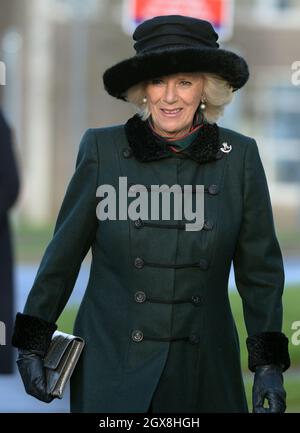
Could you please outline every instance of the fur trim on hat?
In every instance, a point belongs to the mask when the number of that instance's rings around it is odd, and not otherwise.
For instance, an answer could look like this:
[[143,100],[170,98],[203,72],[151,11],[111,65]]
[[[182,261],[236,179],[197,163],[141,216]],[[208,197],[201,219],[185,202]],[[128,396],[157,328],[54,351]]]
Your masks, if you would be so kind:
[[264,332],[247,337],[246,342],[249,356],[248,359],[248,365],[250,370],[254,373],[257,366],[274,364],[283,366],[283,371],[287,370],[290,365],[290,359],[288,351],[288,339],[283,333],[279,332]]
[[248,66],[245,60],[237,54],[227,50],[212,48],[177,47],[154,51],[138,55],[118,63],[105,71],[103,77],[104,87],[109,94],[120,99],[126,100],[126,92],[129,88],[138,83],[150,79],[181,72],[201,72],[214,73],[224,79],[236,90],[242,87],[247,81],[249,77],[249,73]]
[[42,354],[40,355],[45,355],[47,351],[50,344],[53,333],[57,330],[57,325],[34,316],[27,315],[25,314],[17,313],[12,340],[12,346],[22,349],[33,350]]

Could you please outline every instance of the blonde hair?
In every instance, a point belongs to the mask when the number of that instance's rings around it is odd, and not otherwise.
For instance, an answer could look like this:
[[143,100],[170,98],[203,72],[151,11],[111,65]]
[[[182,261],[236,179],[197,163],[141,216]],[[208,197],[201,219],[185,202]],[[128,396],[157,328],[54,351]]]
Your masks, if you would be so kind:
[[[198,106],[198,110],[202,112],[205,119],[208,123],[214,123],[223,115],[225,106],[230,103],[233,97],[233,89],[228,82],[217,75],[209,73],[204,73],[196,72],[196,74],[202,77],[204,81],[203,93],[205,101],[206,107],[203,111]],[[126,96],[126,100],[131,103],[136,107],[138,113],[143,120],[146,120],[151,114],[147,104],[142,101],[145,96],[145,90],[146,82],[141,82],[127,90]]]

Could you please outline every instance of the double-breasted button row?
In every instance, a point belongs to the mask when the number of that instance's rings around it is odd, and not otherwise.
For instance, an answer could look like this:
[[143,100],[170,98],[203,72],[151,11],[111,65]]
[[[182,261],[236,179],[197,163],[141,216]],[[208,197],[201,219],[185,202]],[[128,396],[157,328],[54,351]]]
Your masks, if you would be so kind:
[[[140,290],[134,293],[134,298],[137,303],[143,303],[146,301],[147,297],[145,293],[145,292]],[[201,296],[197,295],[192,295],[190,299],[190,301],[188,299],[186,300],[182,300],[182,302],[187,302],[191,302],[195,305],[199,305],[203,303],[203,299]],[[167,302],[163,300],[162,300],[162,302]],[[157,299],[154,301],[158,302]],[[168,301],[171,303],[172,303],[172,301]],[[151,301],[151,298],[148,299]]]
[[[205,186],[204,188],[204,192],[206,192],[212,195],[215,195],[219,193],[220,189],[218,185],[216,184],[210,184],[209,186]],[[127,148],[123,149],[123,156],[126,158],[130,158],[132,155],[132,151],[130,148]],[[148,191],[151,191],[151,185],[149,186],[144,185]],[[196,186],[192,186],[192,192],[195,193],[196,193]],[[128,187],[131,187],[135,185],[134,183],[128,183]],[[183,190],[184,185],[180,185]]]
[[[191,266],[195,266],[198,267],[203,270],[207,270],[209,266],[208,261],[205,259],[200,259],[198,263],[194,264],[191,264]],[[134,260],[134,265],[137,269],[141,269],[144,267],[145,263],[143,259],[139,257],[136,257]],[[159,264],[161,265],[157,267],[165,266],[163,267],[174,267],[174,268],[178,265],[171,266],[173,265],[165,265]],[[189,267],[188,263],[187,265],[179,265],[182,267]]]
[[[135,342],[139,343],[140,342],[144,339],[144,336],[142,331],[137,329],[138,330],[133,330],[131,335],[131,339]],[[193,333],[188,336],[189,337],[180,338],[178,339],[188,339],[188,341],[192,344],[198,344],[200,341],[200,336],[196,334]],[[172,341],[172,338],[169,338],[168,341]],[[173,340],[177,340],[178,338],[173,338]],[[155,338],[155,340],[159,340],[159,338]],[[148,337],[148,339],[149,339],[151,340],[152,339]]]

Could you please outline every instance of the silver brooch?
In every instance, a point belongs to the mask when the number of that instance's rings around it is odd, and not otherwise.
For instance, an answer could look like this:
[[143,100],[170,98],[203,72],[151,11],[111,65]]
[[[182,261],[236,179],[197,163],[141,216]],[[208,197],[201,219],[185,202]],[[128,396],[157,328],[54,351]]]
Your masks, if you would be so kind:
[[222,147],[220,149],[222,152],[227,153],[228,153],[232,150],[232,146],[227,144],[227,142],[223,142],[225,143],[222,143]]

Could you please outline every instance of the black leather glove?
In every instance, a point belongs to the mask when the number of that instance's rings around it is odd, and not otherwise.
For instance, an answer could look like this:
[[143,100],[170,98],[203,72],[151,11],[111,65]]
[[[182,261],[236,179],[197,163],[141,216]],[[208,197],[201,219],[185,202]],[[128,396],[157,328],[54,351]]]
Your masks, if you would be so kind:
[[45,369],[43,364],[43,360],[42,356],[38,352],[21,349],[19,349],[18,354],[17,364],[25,389],[27,393],[44,402],[49,403],[55,398],[47,393],[46,378]]
[[[284,413],[286,408],[286,393],[283,384],[282,368],[280,366],[271,364],[271,365],[256,366],[252,393],[253,403],[253,413]],[[270,408],[264,408],[264,400],[267,399]]]

